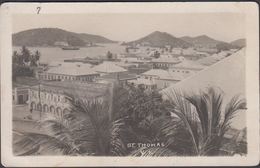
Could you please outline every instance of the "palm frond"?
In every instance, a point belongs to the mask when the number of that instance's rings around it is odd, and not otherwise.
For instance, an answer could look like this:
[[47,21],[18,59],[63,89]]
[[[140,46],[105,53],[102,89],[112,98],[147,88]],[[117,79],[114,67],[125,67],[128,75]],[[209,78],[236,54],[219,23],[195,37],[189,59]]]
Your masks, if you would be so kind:
[[224,119],[221,126],[221,135],[222,137],[229,128],[230,128],[231,120],[235,117],[236,113],[240,110],[244,110],[248,109],[246,107],[246,101],[243,97],[242,100],[239,95],[235,96],[234,96],[226,106],[225,110]]
[[36,146],[40,146],[46,150],[62,152],[61,153],[65,155],[70,155],[77,152],[77,148],[73,148],[71,144],[67,143],[56,138],[52,136],[44,134],[36,133],[19,133],[22,137],[20,141],[17,142],[13,145],[18,146],[22,149],[32,149],[36,147]]

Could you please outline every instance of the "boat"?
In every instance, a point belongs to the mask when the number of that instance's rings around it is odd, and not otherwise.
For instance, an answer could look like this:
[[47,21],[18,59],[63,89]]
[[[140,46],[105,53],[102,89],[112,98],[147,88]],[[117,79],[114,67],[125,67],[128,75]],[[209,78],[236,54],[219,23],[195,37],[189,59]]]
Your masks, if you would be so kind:
[[70,46],[65,46],[67,47],[62,47],[63,50],[79,50],[81,48]]

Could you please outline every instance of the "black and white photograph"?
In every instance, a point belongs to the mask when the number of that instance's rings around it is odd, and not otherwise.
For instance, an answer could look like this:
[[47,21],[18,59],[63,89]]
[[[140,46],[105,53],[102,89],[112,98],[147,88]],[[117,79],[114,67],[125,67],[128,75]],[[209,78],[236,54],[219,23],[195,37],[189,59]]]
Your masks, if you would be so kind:
[[[106,10],[95,12],[95,3],[84,6],[94,6],[90,12],[48,12],[48,5],[32,5],[31,9],[24,8],[26,12],[15,11],[9,15],[10,33],[9,37],[10,45],[9,55],[1,55],[1,73],[1,97],[8,93],[4,88],[3,79],[11,79],[8,99],[10,111],[1,106],[1,114],[6,113],[10,114],[9,140],[11,155],[18,158],[63,157],[102,158],[110,157],[115,158],[163,158],[169,159],[180,158],[212,158],[216,157],[237,158],[237,164],[252,154],[259,157],[259,129],[249,128],[251,124],[259,125],[259,110],[258,97],[250,96],[250,92],[258,92],[259,80],[258,68],[253,64],[249,65],[248,59],[258,61],[258,56],[253,50],[250,32],[256,32],[248,24],[249,10],[256,4],[237,4],[236,12],[229,12],[228,6],[218,13],[221,3],[216,3],[216,10],[209,12],[196,11],[198,6],[194,5],[195,12],[186,12],[184,3],[179,9],[183,12],[150,12],[156,8],[156,3],[147,4],[148,12],[123,12],[115,5],[115,11]],[[2,71],[4,64],[8,64],[2,57],[9,57],[9,77]],[[249,142],[249,131],[256,137],[256,148],[248,150],[255,143]],[[167,5],[158,5],[158,10],[166,9]],[[1,9],[2,14],[7,9],[3,5]],[[127,9],[127,3],[121,6]],[[16,5],[6,5],[10,8]],[[2,121],[8,119],[2,116]],[[104,8],[110,4],[103,4]],[[242,9],[242,5],[249,6]],[[254,83],[251,88],[248,84]],[[202,4],[202,10],[206,5]]]

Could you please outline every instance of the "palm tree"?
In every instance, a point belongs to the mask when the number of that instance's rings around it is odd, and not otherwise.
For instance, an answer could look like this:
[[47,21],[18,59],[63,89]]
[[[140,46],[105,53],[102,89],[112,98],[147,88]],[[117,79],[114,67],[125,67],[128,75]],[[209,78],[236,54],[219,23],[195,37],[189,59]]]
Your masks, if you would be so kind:
[[[135,156],[163,156],[186,155],[218,155],[219,150],[223,144],[223,136],[230,127],[231,120],[239,110],[245,109],[246,104],[244,99],[241,99],[237,96],[231,99],[224,109],[222,108],[223,94],[214,88],[210,88],[205,91],[198,94],[187,95],[173,90],[169,96],[169,100],[162,102],[155,93],[154,100],[151,95],[142,95],[145,93],[139,93],[138,96],[143,96],[142,103],[138,105],[138,100],[134,92],[129,95],[123,91],[117,92],[117,94],[121,94],[128,97],[123,102],[119,101],[113,105],[113,113],[118,116],[113,116],[111,122],[109,119],[109,109],[108,104],[96,102],[87,103],[74,96],[70,96],[71,113],[67,114],[60,118],[51,119],[49,118],[41,122],[41,127],[45,129],[48,134],[32,133],[24,133],[24,138],[16,144],[23,147],[39,148],[58,152],[65,155],[92,155],[105,156],[109,155],[118,156],[124,156],[128,155]],[[138,148],[128,148],[127,144],[132,142],[154,144],[159,142],[163,145]],[[156,106],[161,107],[164,106],[163,112],[160,116],[155,111],[163,109],[154,107]],[[124,108],[126,102],[128,102],[130,108]],[[171,112],[171,116],[162,114],[167,114]]]
[[[29,149],[33,151],[32,149],[41,149],[41,151],[48,153],[52,153],[64,155],[90,155],[105,156],[109,155],[116,156],[125,156],[129,154],[129,150],[127,148],[127,143],[140,139],[138,136],[129,125],[129,120],[126,116],[122,116],[116,113],[116,109],[122,110],[122,106],[117,105],[121,102],[113,103],[113,114],[111,118],[109,117],[110,113],[109,102],[97,102],[99,101],[86,102],[81,99],[79,95],[75,95],[67,94],[67,99],[71,107],[70,112],[61,116],[51,116],[39,122],[39,126],[45,133],[20,133],[18,134],[24,138],[14,144],[20,148]],[[117,90],[115,95],[121,94],[125,96],[125,90]],[[26,151],[25,154],[34,153]]]
[[[104,103],[100,103],[95,101],[89,104],[85,103],[81,100],[74,97],[72,97],[68,100],[71,102],[71,112],[60,117],[49,117],[41,121],[39,125],[46,133],[19,133],[24,136],[21,141],[17,142],[16,141],[16,145],[21,146],[25,148],[33,148],[36,146],[40,146],[44,151],[66,155],[106,155],[109,153],[110,143],[110,131],[111,125],[108,120],[108,106]],[[112,124],[115,129],[117,125]],[[116,139],[115,137],[112,138]]]
[[210,87],[203,92],[202,91],[198,94],[187,95],[177,91],[173,91],[168,95],[170,99],[172,106],[169,110],[172,114],[176,116],[182,121],[184,128],[189,134],[192,145],[187,147],[192,148],[195,155],[218,155],[220,149],[223,144],[223,137],[224,135],[230,127],[231,121],[238,111],[246,109],[246,103],[245,99],[241,99],[237,96],[233,97],[227,104],[223,111],[222,103],[223,105],[223,94],[218,89]]

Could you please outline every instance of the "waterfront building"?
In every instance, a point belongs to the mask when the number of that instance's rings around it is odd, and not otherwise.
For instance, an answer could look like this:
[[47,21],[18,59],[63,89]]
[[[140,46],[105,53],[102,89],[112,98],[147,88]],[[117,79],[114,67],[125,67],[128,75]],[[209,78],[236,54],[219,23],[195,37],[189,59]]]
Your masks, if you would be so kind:
[[51,67],[47,70],[42,72],[39,76],[40,79],[43,80],[52,80],[65,81],[67,80],[76,81],[93,82],[99,75],[100,74],[91,69],[91,65],[90,64],[78,63],[67,63],[63,62],[65,63],[59,64],[56,66]]
[[121,67],[117,65],[113,62],[110,62],[106,61],[102,63],[93,67],[92,70],[93,71],[94,71],[102,76],[107,74],[116,73],[120,73],[127,72],[127,70],[126,69]]

